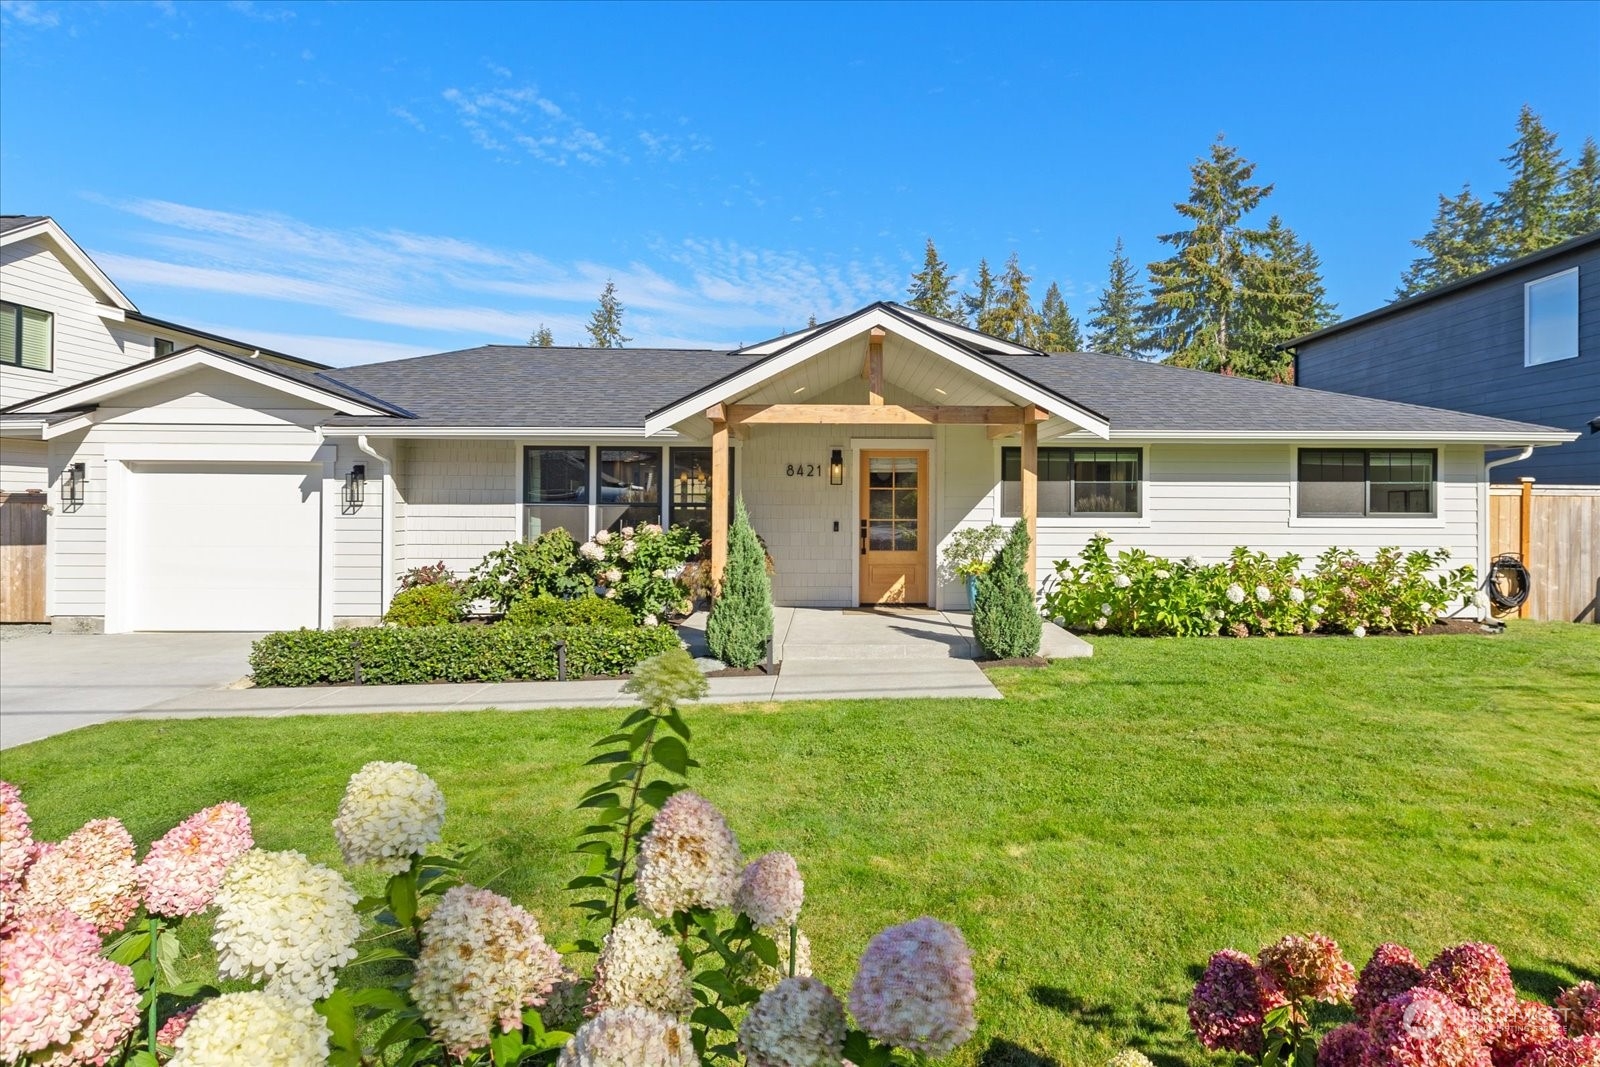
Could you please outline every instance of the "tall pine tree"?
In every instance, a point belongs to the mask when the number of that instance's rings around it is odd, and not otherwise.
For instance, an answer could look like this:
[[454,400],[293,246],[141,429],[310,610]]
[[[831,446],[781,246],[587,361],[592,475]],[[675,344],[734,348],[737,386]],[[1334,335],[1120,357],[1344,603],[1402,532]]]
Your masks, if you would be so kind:
[[962,305],[966,313],[964,319],[981,332],[992,333],[994,308],[997,298],[997,283],[985,259],[982,258],[972,292],[961,297]]
[[554,341],[552,331],[542,322],[536,331],[529,338],[528,345],[532,347],[554,347]]
[[947,264],[939,256],[931,236],[926,243],[924,264],[922,270],[913,274],[908,291],[908,306],[927,315],[944,320],[965,323],[954,281]]
[[1263,241],[1262,231],[1245,226],[1245,218],[1272,192],[1272,186],[1251,184],[1255,167],[1219,136],[1208,156],[1197,160],[1191,168],[1192,181],[1189,200],[1174,205],[1189,227],[1159,237],[1174,250],[1169,258],[1149,264],[1151,299],[1145,315],[1150,347],[1168,354],[1176,364],[1235,374],[1233,355],[1242,277]]
[[1083,340],[1078,322],[1072,315],[1056,283],[1052,281],[1041,304],[1038,347],[1047,352],[1080,352],[1083,348]]
[[1397,298],[1405,298],[1477,273],[1493,265],[1494,260],[1488,210],[1467,185],[1456,197],[1438,196],[1438,209],[1428,232],[1411,243],[1425,253],[1414,261],[1403,275],[1396,293]]
[[1565,180],[1561,203],[1562,229],[1566,237],[1576,236],[1600,230],[1600,149],[1593,138],[1588,138],[1578,158],[1569,169]]
[[1123,241],[1119,235],[1109,269],[1108,281],[1088,319],[1090,330],[1090,347],[1093,351],[1137,358],[1142,350],[1140,321],[1143,292],[1131,263],[1124,251]]
[[1517,122],[1517,137],[1510,147],[1510,154],[1502,159],[1512,177],[1506,189],[1500,192],[1490,213],[1490,225],[1495,259],[1505,261],[1532,253],[1559,242],[1567,236],[1562,227],[1562,198],[1565,170],[1562,154],[1556,144],[1556,135],[1545,127],[1540,117],[1524,104]]
[[1246,261],[1241,294],[1239,324],[1232,361],[1237,374],[1288,383],[1292,380],[1292,360],[1275,346],[1329,324],[1337,317],[1321,279],[1321,261],[1310,245],[1302,241],[1274,214],[1263,231],[1260,251]]
[[1022,271],[1017,253],[1013,252],[1008,259],[987,323],[981,320],[978,325],[981,332],[1032,347],[1038,340],[1040,317],[1032,305],[1029,289],[1032,278]]
[[608,279],[598,304],[586,328],[591,340],[591,348],[620,348],[633,339],[622,334],[622,319],[624,308],[617,297],[614,282]]

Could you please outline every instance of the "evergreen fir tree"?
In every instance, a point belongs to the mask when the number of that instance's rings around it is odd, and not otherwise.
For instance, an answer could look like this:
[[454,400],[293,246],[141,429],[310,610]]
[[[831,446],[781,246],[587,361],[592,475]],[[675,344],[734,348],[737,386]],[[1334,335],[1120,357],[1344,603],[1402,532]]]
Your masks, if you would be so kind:
[[751,669],[764,658],[767,641],[773,633],[773,611],[770,579],[767,573],[765,552],[751,525],[741,496],[736,500],[733,520],[728,533],[728,554],[721,581],[706,623],[706,641],[711,654],[731,667]]
[[978,576],[972,622],[974,636],[983,650],[992,658],[1003,659],[1032,657],[1038,654],[1041,642],[1043,621],[1027,578],[1026,562],[1032,549],[1025,518],[1018,520],[987,571]]
[[537,330],[531,335],[528,341],[528,346],[545,348],[554,347],[553,334],[545,324],[541,323]]
[[1090,347],[1093,351],[1137,358],[1142,350],[1140,324],[1143,292],[1131,263],[1124,251],[1123,241],[1119,235],[1110,265],[1108,281],[1089,317]]
[[1470,186],[1463,186],[1461,193],[1454,197],[1439,196],[1437,212],[1427,234],[1411,243],[1425,253],[1415,260],[1403,275],[1396,293],[1397,298],[1404,298],[1478,273],[1494,264],[1488,215],[1484,204],[1471,191]]
[[818,321],[814,313],[813,313],[808,317],[807,328],[814,328],[818,325]]
[[1517,123],[1517,139],[1510,145],[1510,154],[1502,159],[1512,174],[1506,190],[1500,192],[1489,214],[1495,260],[1505,261],[1535,252],[1559,242],[1566,236],[1561,227],[1563,190],[1566,168],[1554,133],[1548,130],[1529,106],[1523,105]]
[[1245,226],[1245,219],[1272,191],[1272,186],[1250,184],[1256,167],[1219,137],[1208,156],[1194,162],[1189,200],[1174,206],[1190,227],[1160,236],[1160,240],[1174,249],[1169,258],[1150,264],[1151,298],[1145,317],[1149,346],[1169,354],[1176,364],[1233,373],[1234,321],[1240,298],[1241,279],[1262,241],[1262,232]]
[[1274,214],[1263,232],[1260,253],[1249,258],[1243,277],[1237,343],[1232,359],[1236,374],[1283,382],[1292,381],[1292,358],[1275,348],[1280,343],[1311,332],[1335,320],[1335,306],[1329,302],[1321,276],[1321,261],[1310,245],[1302,241]]
[[586,328],[591,340],[591,348],[620,348],[633,339],[622,334],[622,318],[624,309],[617,297],[614,282],[608,279],[604,290]]
[[1569,168],[1565,179],[1561,205],[1561,229],[1564,239],[1600,230],[1600,152],[1593,137],[1585,141],[1577,160]]
[[922,270],[913,274],[907,290],[909,307],[932,317],[965,324],[965,318],[960,308],[960,299],[957,294],[954,280],[947,265],[939,256],[932,238],[926,240],[925,258]]
[[1078,352],[1083,350],[1083,340],[1078,322],[1072,315],[1056,283],[1052,281],[1041,304],[1038,347],[1047,352]]
[[1031,302],[1029,288],[1032,278],[1021,270],[1017,252],[1013,252],[1008,259],[1005,271],[1001,278],[995,301],[988,314],[987,323],[980,319],[978,327],[982,333],[1034,347],[1038,340],[1040,317]]
[[962,296],[961,300],[965,313],[961,321],[968,323],[981,332],[988,333],[993,325],[992,317],[997,297],[997,283],[985,259],[981,259],[973,292]]

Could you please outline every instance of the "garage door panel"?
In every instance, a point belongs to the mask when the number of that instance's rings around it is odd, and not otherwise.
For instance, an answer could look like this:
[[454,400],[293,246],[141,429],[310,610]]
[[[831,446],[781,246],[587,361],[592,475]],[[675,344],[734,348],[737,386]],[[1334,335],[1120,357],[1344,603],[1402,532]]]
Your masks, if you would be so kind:
[[263,464],[209,465],[147,465],[134,467],[130,476],[133,518],[126,560],[129,570],[129,610],[132,628],[151,630],[262,630],[317,626],[319,617],[321,509],[320,468]]

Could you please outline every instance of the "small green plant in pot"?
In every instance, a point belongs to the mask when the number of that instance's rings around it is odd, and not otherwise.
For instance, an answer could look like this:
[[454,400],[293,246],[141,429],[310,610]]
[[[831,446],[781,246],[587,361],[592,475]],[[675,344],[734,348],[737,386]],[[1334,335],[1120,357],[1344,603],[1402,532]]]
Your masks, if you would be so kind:
[[965,584],[970,605],[975,605],[977,598],[977,577],[988,570],[994,556],[1006,539],[1006,531],[996,523],[981,527],[963,528],[952,534],[941,553],[939,575],[943,582],[961,582]]

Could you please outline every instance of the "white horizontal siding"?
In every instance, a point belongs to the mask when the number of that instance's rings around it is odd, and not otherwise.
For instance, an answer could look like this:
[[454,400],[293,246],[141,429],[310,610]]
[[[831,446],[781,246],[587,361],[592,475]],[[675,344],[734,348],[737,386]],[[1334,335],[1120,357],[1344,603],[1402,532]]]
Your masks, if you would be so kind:
[[47,489],[50,481],[47,465],[48,459],[48,447],[46,442],[14,438],[0,438],[0,492],[21,492]]
[[401,447],[396,490],[405,510],[403,552],[398,562],[397,575],[410,567],[430,565],[442,560],[455,574],[464,575],[488,553],[519,537],[517,470],[517,445],[507,441],[440,441],[408,441]]

